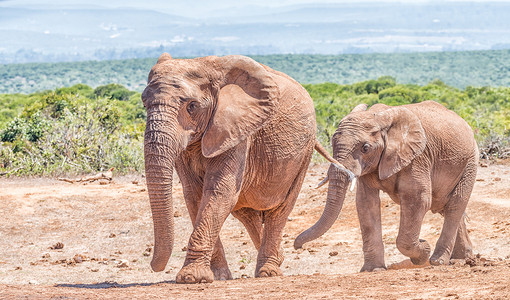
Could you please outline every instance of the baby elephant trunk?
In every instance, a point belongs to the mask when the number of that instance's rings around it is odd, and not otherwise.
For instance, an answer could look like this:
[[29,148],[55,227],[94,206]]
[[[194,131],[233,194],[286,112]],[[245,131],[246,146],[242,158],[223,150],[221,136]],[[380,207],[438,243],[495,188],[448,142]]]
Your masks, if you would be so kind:
[[351,172],[347,173],[339,170],[333,163],[328,170],[329,183],[326,206],[319,220],[311,227],[299,235],[294,242],[294,248],[298,249],[302,247],[304,243],[311,241],[320,237],[332,226],[338,217],[342,208],[347,190],[352,177]]

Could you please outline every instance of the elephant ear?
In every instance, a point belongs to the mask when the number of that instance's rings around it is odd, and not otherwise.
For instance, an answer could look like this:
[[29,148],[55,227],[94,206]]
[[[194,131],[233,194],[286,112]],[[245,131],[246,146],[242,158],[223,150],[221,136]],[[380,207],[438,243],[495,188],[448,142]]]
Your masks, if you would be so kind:
[[382,154],[379,164],[379,178],[382,180],[389,178],[411,163],[412,160],[423,152],[425,148],[427,140],[425,133],[420,120],[415,114],[408,109],[403,107],[394,107],[374,115],[381,125],[386,146]]
[[275,114],[279,93],[278,88],[271,75],[262,65],[247,57],[241,56],[225,56],[218,59],[218,65],[224,75],[224,80],[221,85],[215,110],[202,139],[202,152],[205,157],[214,157],[235,146],[261,128]]

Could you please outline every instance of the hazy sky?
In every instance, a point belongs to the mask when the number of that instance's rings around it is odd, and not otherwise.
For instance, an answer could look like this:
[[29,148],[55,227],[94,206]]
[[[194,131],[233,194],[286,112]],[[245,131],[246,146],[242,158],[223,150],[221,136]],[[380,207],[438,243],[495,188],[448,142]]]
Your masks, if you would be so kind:
[[221,10],[238,10],[249,9],[250,6],[255,6],[273,8],[296,4],[330,3],[369,2],[400,2],[404,3],[433,2],[439,3],[448,1],[483,2],[510,2],[510,0],[425,0],[320,0],[316,1],[312,0],[241,0],[190,0],[184,1],[180,0],[176,1],[154,0],[150,1],[130,0],[50,0],[43,1],[28,0],[0,0],[0,7],[35,7],[39,8],[50,7],[54,8],[56,6],[64,8],[90,7],[97,6],[113,8],[121,7],[144,8],[172,14],[176,14],[189,17],[195,17],[212,16],[209,14],[216,13],[222,14]]

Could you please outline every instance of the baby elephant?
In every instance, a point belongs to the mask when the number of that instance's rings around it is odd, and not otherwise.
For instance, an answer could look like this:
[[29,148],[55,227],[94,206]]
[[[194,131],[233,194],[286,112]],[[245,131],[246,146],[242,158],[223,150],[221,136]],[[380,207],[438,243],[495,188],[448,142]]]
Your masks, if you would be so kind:
[[368,110],[365,104],[358,105],[351,113],[342,119],[332,139],[333,157],[338,162],[331,165],[328,172],[329,184],[326,206],[320,219],[317,223],[297,237],[294,245],[297,250],[305,243],[319,237],[330,228],[340,213],[349,181],[358,178],[356,205],[362,233],[364,258],[364,264],[361,271],[373,271],[377,269],[386,269],[384,258],[384,248],[382,238],[379,190],[385,191],[396,203],[401,205],[399,233],[396,242],[398,249],[416,265],[425,264],[429,258],[431,249],[428,242],[419,238],[423,218],[428,210],[444,215],[444,224],[434,252],[430,258],[430,263],[434,265],[448,264],[451,258],[462,259],[472,256],[472,247],[463,217],[475,180],[479,155],[477,146],[471,128],[461,117],[436,102],[428,101],[420,103],[393,107],[377,103]]

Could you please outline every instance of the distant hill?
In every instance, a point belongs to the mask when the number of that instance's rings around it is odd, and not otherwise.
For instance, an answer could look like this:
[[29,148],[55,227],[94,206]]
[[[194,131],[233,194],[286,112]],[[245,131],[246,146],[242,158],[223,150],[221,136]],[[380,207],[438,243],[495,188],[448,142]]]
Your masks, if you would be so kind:
[[434,51],[455,51],[501,49],[510,49],[510,2],[482,2],[436,1],[411,3],[387,2],[330,4],[324,3],[301,5],[289,5],[271,9],[245,4],[240,1],[236,8],[220,10],[210,14],[192,17],[192,7],[187,13],[188,17],[180,16],[178,9],[174,12],[129,8],[116,9],[98,6],[75,6],[68,4],[64,7],[35,5],[30,8],[8,6],[16,1],[0,1],[0,63],[49,62],[121,59],[156,56],[165,50],[176,56],[194,56],[235,54],[256,55],[279,54],[311,54],[378,53]]
[[[490,50],[484,51],[408,53],[376,54],[312,55],[281,55],[251,56],[256,60],[273,68],[288,74],[303,84],[329,82],[348,84],[371,79],[375,79],[386,75],[394,77],[399,83],[418,84],[423,85],[438,79],[451,86],[462,88],[469,86],[510,86],[510,50]],[[36,63],[0,65],[0,93],[29,93],[82,83],[95,87],[111,83],[118,83],[136,91],[142,91],[146,84],[148,73],[158,58],[54,63]]]

